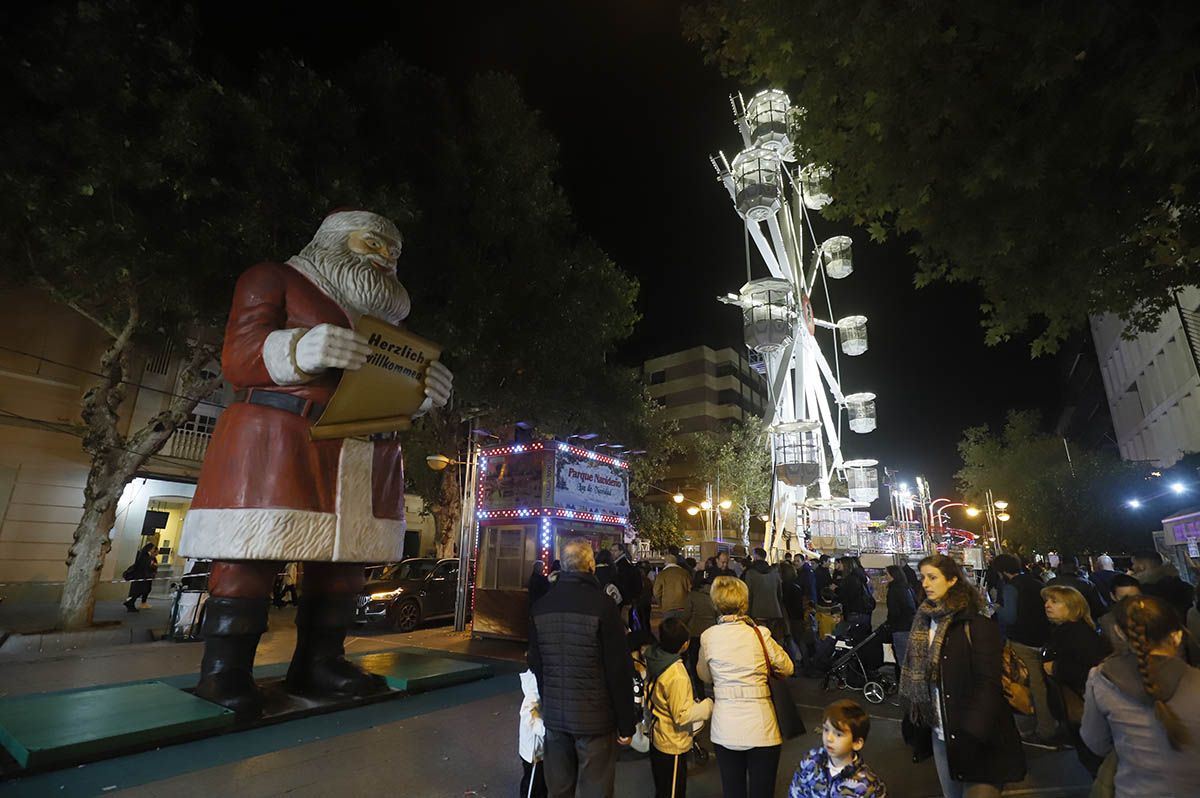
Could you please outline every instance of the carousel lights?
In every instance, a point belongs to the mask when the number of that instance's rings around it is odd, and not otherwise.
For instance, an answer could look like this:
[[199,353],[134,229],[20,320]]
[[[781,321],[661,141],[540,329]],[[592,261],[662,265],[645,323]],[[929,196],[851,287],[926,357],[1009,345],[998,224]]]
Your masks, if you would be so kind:
[[[529,444],[516,444],[487,450],[481,453],[480,464],[481,468],[486,462],[486,457],[493,457],[542,451],[546,448],[545,443],[540,441]],[[625,469],[629,468],[628,462],[589,450],[577,447],[561,442],[556,442],[555,447],[560,451],[566,451],[576,455],[610,465]]]
[[514,519],[518,518],[543,517],[543,523],[547,523],[549,517],[556,517],[582,521],[618,525],[627,525],[628,517],[600,513],[552,508],[512,508],[499,510],[480,510],[477,517],[481,520]]

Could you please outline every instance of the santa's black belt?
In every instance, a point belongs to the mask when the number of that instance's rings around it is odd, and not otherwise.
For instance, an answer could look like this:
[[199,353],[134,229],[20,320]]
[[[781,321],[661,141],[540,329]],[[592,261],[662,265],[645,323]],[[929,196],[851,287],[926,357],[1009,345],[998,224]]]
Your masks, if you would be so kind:
[[235,392],[234,401],[275,408],[298,415],[304,418],[317,419],[323,413],[325,405],[290,394],[274,391],[259,389],[251,389]]

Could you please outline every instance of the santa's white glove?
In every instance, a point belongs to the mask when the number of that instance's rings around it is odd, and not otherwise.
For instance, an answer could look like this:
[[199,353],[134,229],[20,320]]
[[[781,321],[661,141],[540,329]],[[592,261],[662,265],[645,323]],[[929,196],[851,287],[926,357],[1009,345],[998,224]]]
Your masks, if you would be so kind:
[[357,334],[353,330],[332,324],[324,323],[312,328],[300,338],[296,345],[295,356],[296,366],[302,371],[310,374],[333,368],[356,370],[362,366],[372,350],[364,336]]
[[447,367],[437,361],[432,361],[428,366],[425,376],[425,399],[413,417],[419,417],[434,407],[444,407],[448,402],[452,392],[453,375]]

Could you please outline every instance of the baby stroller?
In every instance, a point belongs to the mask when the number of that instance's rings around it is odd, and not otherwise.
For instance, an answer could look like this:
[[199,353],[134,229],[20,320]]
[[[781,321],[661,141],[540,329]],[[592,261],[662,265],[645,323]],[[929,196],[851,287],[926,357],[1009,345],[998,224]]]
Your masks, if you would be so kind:
[[834,634],[833,657],[823,681],[823,689],[828,690],[832,687],[861,691],[869,702],[879,704],[896,691],[898,686],[895,677],[882,671],[885,661],[884,642],[890,633],[885,624],[871,631],[869,620],[847,623]]

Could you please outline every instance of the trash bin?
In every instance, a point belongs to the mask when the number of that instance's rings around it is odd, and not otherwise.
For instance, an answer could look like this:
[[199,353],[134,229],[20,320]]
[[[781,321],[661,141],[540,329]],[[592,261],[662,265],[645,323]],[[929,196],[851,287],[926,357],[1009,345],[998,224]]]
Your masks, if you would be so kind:
[[175,592],[172,603],[168,636],[171,640],[178,641],[201,640],[200,624],[203,614],[203,609],[208,596],[207,590],[191,590],[180,587]]

